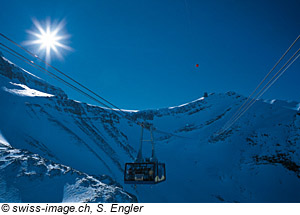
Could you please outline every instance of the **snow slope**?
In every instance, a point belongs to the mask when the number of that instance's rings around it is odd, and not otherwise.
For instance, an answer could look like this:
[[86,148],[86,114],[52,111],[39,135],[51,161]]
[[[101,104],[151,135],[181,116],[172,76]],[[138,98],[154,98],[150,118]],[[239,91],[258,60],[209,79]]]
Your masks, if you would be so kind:
[[[233,92],[211,95],[180,106],[155,110],[131,111],[127,112],[132,118],[152,123],[160,130],[187,137],[180,138],[159,132],[155,132],[156,152],[159,159],[166,163],[167,173],[167,181],[158,185],[134,186],[123,184],[123,172],[124,164],[131,161],[135,158],[139,143],[140,128],[126,119],[122,118],[113,111],[68,99],[67,95],[60,89],[49,84],[0,57],[0,130],[3,136],[14,148],[25,149],[52,161],[69,166],[87,174],[98,175],[108,175],[118,182],[127,191],[137,196],[139,202],[300,202],[300,196],[300,151],[299,147],[300,125],[299,104],[295,102],[275,101],[266,101],[260,100],[229,130],[224,134],[217,137],[213,134],[219,130],[246,98]],[[145,156],[150,155],[151,145],[145,145],[144,152]],[[150,132],[145,132],[146,137]]]
[[133,202],[137,201],[136,197],[127,193],[120,188],[113,184],[113,179],[90,176],[63,165],[54,163],[28,151],[15,149],[6,145],[0,144],[0,202]]

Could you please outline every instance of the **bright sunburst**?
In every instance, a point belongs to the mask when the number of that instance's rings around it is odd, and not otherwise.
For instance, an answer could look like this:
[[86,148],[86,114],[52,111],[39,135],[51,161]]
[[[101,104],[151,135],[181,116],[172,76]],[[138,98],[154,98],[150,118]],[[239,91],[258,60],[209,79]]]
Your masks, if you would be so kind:
[[44,28],[37,20],[33,19],[33,22],[36,28],[36,31],[34,31],[28,30],[27,32],[35,37],[35,39],[26,42],[25,44],[28,45],[39,45],[39,47],[38,51],[40,52],[45,51],[44,53],[47,61],[50,61],[51,53],[51,51],[54,51],[57,56],[62,59],[62,54],[59,52],[63,49],[68,50],[72,50],[71,47],[67,46],[68,45],[63,44],[69,37],[69,35],[65,34],[62,33],[63,27],[65,26],[65,22],[63,21],[59,22],[57,25],[53,24],[51,24],[50,20],[46,20]]

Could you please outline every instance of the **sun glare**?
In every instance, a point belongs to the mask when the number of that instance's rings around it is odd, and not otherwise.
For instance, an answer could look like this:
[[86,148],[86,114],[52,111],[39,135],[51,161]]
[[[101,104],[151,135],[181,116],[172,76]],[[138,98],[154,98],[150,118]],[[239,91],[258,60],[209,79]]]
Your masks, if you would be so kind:
[[69,39],[69,35],[61,33],[62,30],[65,25],[64,21],[59,22],[57,25],[52,24],[49,20],[46,23],[44,27],[36,20],[34,18],[33,22],[37,30],[33,31],[29,30],[27,32],[33,36],[36,37],[34,38],[36,39],[25,42],[26,45],[39,45],[39,50],[38,48],[39,53],[44,52],[47,61],[50,61],[51,53],[51,51],[54,51],[56,55],[60,58],[62,58],[62,54],[61,53],[62,49],[69,50],[73,50],[68,46],[62,43]]

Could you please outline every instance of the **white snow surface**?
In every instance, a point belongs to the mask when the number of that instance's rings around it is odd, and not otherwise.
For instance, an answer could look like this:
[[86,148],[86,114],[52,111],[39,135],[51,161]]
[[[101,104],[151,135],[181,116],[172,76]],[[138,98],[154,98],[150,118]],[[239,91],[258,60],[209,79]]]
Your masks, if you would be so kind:
[[[226,123],[245,100],[246,98],[233,92],[213,94],[176,107],[132,112],[127,112],[129,116],[138,121],[146,121],[153,124],[158,129],[188,138],[180,138],[163,133],[155,132],[156,152],[158,159],[166,164],[167,180],[161,184],[153,185],[139,185],[135,188],[131,185],[125,185],[123,181],[124,164],[134,160],[138,150],[140,135],[140,127],[130,121],[121,117],[111,110],[70,100],[62,90],[30,75],[0,58],[0,87],[9,88],[11,82],[24,85],[30,88],[56,96],[50,97],[39,97],[15,96],[0,89],[0,130],[12,147],[20,149],[25,149],[58,164],[66,165],[90,175],[106,175],[111,177],[127,191],[137,196],[139,202],[300,202],[300,116],[298,102],[291,102],[276,100],[270,102],[259,100],[225,133],[219,136],[214,135]],[[89,186],[81,187],[75,197],[77,182],[65,184],[63,188],[65,194],[58,201],[80,201],[95,192]],[[144,156],[150,156],[152,147],[148,144],[144,144]],[[149,137],[149,132],[145,131],[145,138]],[[9,194],[17,192],[13,187]]]
[[5,138],[2,134],[0,130],[0,144],[4,145],[5,146],[11,147],[7,140]]
[[0,144],[0,202],[135,202],[136,198],[115,185],[108,185],[93,177],[75,170],[67,166],[56,164],[35,154],[30,153],[24,150],[19,150]]
[[18,84],[10,82],[12,85],[21,87],[23,89],[9,89],[5,87],[2,88],[7,92],[18,95],[19,96],[39,97],[50,97],[55,96],[50,94],[38,91],[39,90],[32,89],[28,87],[27,86],[22,84]]

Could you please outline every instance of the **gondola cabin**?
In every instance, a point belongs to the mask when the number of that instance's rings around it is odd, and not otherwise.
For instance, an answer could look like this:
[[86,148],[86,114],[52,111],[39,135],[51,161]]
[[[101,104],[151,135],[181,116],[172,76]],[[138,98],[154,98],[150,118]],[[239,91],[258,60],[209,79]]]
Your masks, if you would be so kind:
[[143,163],[126,163],[125,166],[124,180],[125,184],[156,184],[162,182],[166,180],[166,174],[165,165],[164,163],[152,162],[147,162]]

